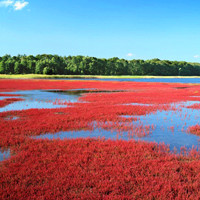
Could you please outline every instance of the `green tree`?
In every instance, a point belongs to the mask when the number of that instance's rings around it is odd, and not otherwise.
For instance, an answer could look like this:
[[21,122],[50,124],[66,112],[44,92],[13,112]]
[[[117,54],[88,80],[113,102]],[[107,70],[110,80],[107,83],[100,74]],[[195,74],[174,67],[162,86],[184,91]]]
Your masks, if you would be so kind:
[[2,60],[0,63],[0,74],[5,74],[5,62]]

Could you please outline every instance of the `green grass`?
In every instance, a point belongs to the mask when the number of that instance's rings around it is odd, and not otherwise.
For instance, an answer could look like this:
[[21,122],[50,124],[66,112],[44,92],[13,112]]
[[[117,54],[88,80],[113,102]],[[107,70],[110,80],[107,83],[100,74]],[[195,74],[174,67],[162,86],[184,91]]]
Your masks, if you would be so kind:
[[131,76],[127,75],[117,76],[112,76],[94,75],[51,75],[33,74],[22,74],[12,75],[4,74],[0,74],[0,79],[40,79],[59,78],[93,78],[97,78],[95,79],[102,78],[110,79],[113,78],[147,78],[200,78],[200,76]]

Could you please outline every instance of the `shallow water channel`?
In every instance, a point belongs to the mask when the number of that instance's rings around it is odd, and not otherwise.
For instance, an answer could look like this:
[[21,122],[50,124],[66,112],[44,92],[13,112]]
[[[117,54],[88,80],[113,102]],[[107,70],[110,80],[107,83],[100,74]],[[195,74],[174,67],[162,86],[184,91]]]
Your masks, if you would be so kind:
[[[39,90],[27,90],[29,91],[24,91],[8,92],[4,92],[4,94],[13,94],[22,95],[18,97],[24,99],[24,101],[18,101],[1,108],[0,107],[0,112],[2,112],[16,110],[34,109],[49,108],[54,108],[67,107],[63,105],[56,105],[52,102],[54,102],[57,100],[65,101],[76,102],[78,98],[81,95],[76,94],[72,95],[68,94],[69,95],[55,92]],[[1,99],[5,99],[10,97],[1,97]]]
[[[178,110],[164,111],[159,111],[143,116],[133,116],[138,118],[138,121],[133,121],[133,125],[136,127],[140,125],[144,126],[147,125],[154,125],[154,128],[150,132],[150,134],[145,136],[141,138],[135,136],[131,136],[125,132],[120,136],[116,130],[111,131],[100,129],[95,129],[92,131],[83,131],[85,130],[71,132],[71,131],[59,132],[55,134],[48,133],[43,135],[38,136],[32,138],[39,139],[37,138],[48,139],[54,139],[61,138],[59,139],[72,138],[85,138],[90,137],[110,139],[117,139],[128,140],[132,139],[145,141],[150,142],[164,143],[171,146],[169,146],[172,151],[175,147],[178,152],[183,145],[188,149],[194,147],[198,149],[199,145],[199,141],[200,137],[198,136],[187,133],[187,130],[189,126],[198,124],[200,120],[199,110],[192,109],[184,107],[199,102],[195,101],[191,102],[182,102],[178,104],[173,104]],[[17,94],[22,95],[19,97],[24,99],[24,101],[15,102],[4,107],[0,108],[0,112],[15,110],[19,110],[35,108],[39,109],[44,108],[57,108],[66,107],[66,105],[56,105],[52,103],[58,100],[72,102],[78,102],[78,98],[82,95],[91,91],[81,89],[79,90],[62,91],[56,90],[44,90],[46,91],[38,90],[10,92],[6,94]],[[10,153],[9,149],[3,152],[0,148],[0,161],[9,157]],[[134,117],[132,116],[122,116],[125,118]],[[1,97],[1,99],[8,98],[10,97]],[[104,91],[98,91],[101,92],[106,92]]]
[[[184,146],[188,149],[194,147],[198,149],[200,137],[192,134],[187,133],[188,127],[192,125],[196,124],[200,121],[199,111],[186,108],[182,108],[182,110],[176,111],[158,111],[154,113],[143,116],[138,116],[138,120],[133,122],[136,128],[137,126],[154,125],[154,128],[150,132],[150,134],[143,137],[139,137],[131,135],[127,132],[120,133],[120,134],[116,131],[111,131],[100,129],[95,129],[92,131],[73,131],[75,132],[69,131],[62,131],[55,134],[48,133],[34,138],[53,139],[61,138],[59,139],[72,138],[77,138],[81,137],[85,138],[90,137],[110,139],[117,139],[128,140],[132,139],[140,141],[163,143],[170,145],[170,150],[174,150],[175,147],[179,153],[179,151],[182,146]],[[185,103],[179,104],[179,106],[184,105],[188,105],[189,103]],[[125,118],[134,117],[132,116],[122,116]],[[187,112],[187,117],[185,117],[185,112]]]

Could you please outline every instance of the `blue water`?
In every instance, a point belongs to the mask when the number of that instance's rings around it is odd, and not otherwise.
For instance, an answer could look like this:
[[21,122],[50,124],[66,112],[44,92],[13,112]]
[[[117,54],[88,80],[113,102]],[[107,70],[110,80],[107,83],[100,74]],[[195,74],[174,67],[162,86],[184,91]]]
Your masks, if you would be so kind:
[[[3,93],[6,94],[12,94],[23,95],[18,98],[20,98],[24,99],[24,101],[20,101],[14,102],[4,107],[0,108],[0,112],[10,111],[15,110],[20,110],[34,109],[48,108],[46,109],[55,108],[59,108],[66,107],[66,105],[55,105],[53,102],[57,101],[55,100],[60,100],[64,102],[66,101],[69,102],[77,102],[80,95],[70,95],[61,93],[45,91],[46,90],[30,90],[26,91],[6,92]],[[9,97],[7,97],[1,97],[1,99],[5,99]]]
[[0,96],[0,100],[2,100],[12,98],[19,98],[21,97],[17,97],[5,96]]
[[[72,79],[75,80],[87,80],[104,81],[112,81],[127,82],[125,81],[134,82],[155,82],[172,83],[200,83],[200,78],[107,78],[109,79],[105,78],[83,78],[85,79],[77,78]],[[61,79],[64,80],[70,80],[69,78],[67,79]]]
[[9,158],[10,156],[10,150],[9,149],[4,151],[3,150],[2,151],[0,147],[0,161],[2,161]]

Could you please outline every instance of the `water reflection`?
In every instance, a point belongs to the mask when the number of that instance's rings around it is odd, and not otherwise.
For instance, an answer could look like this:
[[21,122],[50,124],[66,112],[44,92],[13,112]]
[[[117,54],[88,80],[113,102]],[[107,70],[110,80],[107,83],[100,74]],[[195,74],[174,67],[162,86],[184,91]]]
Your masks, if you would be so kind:
[[5,92],[3,93],[5,94],[18,94],[23,96],[19,97],[24,99],[24,101],[20,101],[14,102],[4,107],[0,108],[0,112],[10,111],[14,110],[35,109],[47,108],[48,109],[53,108],[57,108],[66,107],[66,105],[57,105],[53,103],[57,100],[72,102],[77,102],[78,100],[79,95],[71,95],[63,93],[54,92],[38,90],[32,90],[28,91]]
[[108,90],[104,90],[88,89],[73,89],[69,90],[47,90],[47,92],[51,92],[61,94],[67,95],[71,95],[75,96],[73,95],[81,96],[82,94],[93,93],[109,93],[113,92],[111,93],[120,92],[126,92],[128,91],[120,90],[112,90],[114,91]]
[[[72,90],[32,90],[24,91],[6,92],[2,93],[5,94],[11,94],[22,95],[19,97],[24,99],[24,101],[20,101],[14,102],[4,107],[0,108],[0,112],[10,111],[15,110],[38,109],[44,108],[48,109],[55,108],[59,108],[66,107],[66,105],[58,105],[54,103],[59,100],[61,102],[72,102],[70,103],[78,102],[78,98],[82,95],[86,93],[95,93],[110,92],[112,91],[105,90],[85,89],[74,89]],[[117,91],[118,90],[114,91],[111,92],[122,92],[121,90]],[[0,97],[3,99],[10,98],[8,97]]]
[[[55,134],[48,133],[43,135],[35,136],[32,138],[37,139],[64,139],[69,138],[67,139],[80,138],[86,138],[90,137],[93,138],[97,138],[114,139],[115,141],[117,134],[117,132],[113,131],[112,132],[107,130],[99,129],[95,129],[92,131],[87,130],[73,131],[61,131]],[[119,139],[125,139],[125,138],[119,135],[118,138]]]

